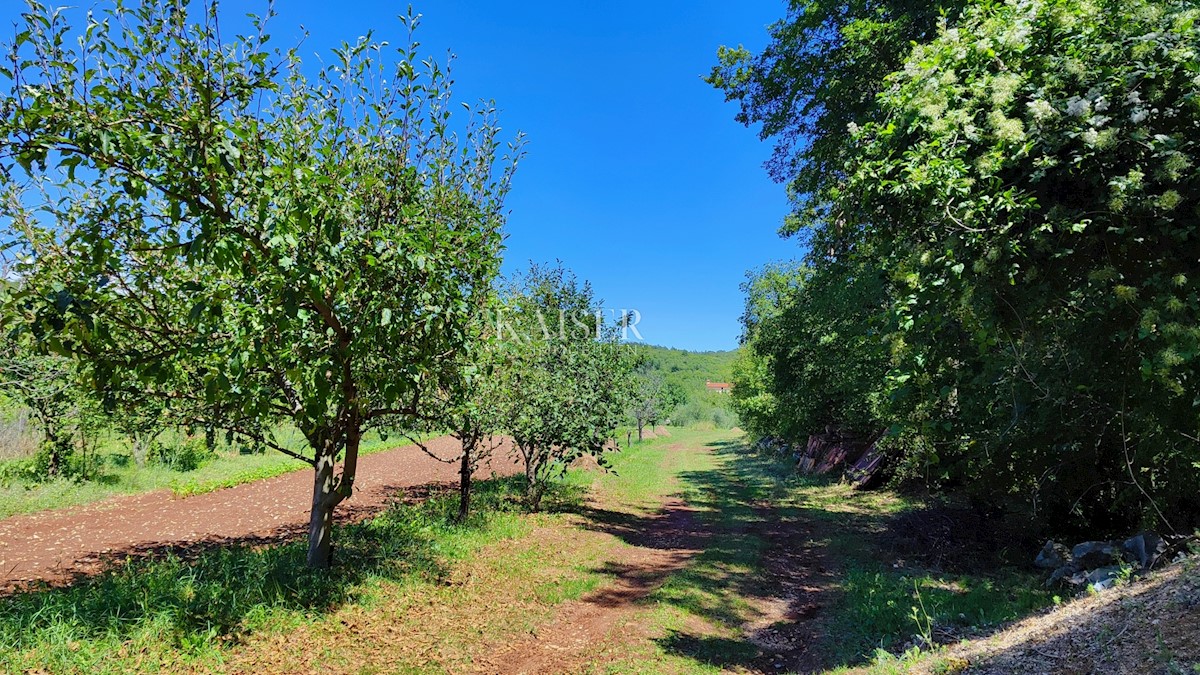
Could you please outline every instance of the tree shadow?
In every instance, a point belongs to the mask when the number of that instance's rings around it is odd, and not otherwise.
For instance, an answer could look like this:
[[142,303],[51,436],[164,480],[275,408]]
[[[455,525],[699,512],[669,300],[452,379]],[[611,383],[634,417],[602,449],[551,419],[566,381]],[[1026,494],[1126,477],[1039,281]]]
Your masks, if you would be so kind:
[[668,557],[657,556],[658,568],[605,565],[596,570],[613,578],[624,602],[671,605],[716,626],[736,630],[742,637],[736,639],[711,633],[705,628],[678,628],[656,641],[665,650],[711,666],[776,673],[781,663],[789,667],[813,661],[810,653],[821,609],[835,602],[836,575],[824,562],[822,551],[825,542],[817,538],[811,515],[777,499],[795,479],[793,467],[750,452],[738,441],[708,443],[720,460],[717,468],[680,473],[681,488],[661,509],[647,515],[583,505],[576,511],[588,529],[608,533],[631,545],[672,554]]
[[568,511],[584,518],[581,526],[588,530],[609,534],[633,546],[658,550],[669,550],[678,549],[698,551],[704,547],[711,534],[696,523],[696,510],[683,504],[664,507],[649,515],[643,515],[622,511],[600,508],[593,505],[581,503]]
[[458,504],[445,485],[408,487],[396,493],[395,505],[372,518],[348,508],[335,528],[334,568],[316,571],[305,567],[306,544],[304,527],[286,527],[261,535],[132,548],[115,554],[127,556],[119,561],[111,556],[96,562],[102,569],[92,575],[80,575],[64,586],[54,587],[44,583],[0,598],[0,643],[15,650],[34,647],[52,635],[68,635],[72,639],[128,640],[153,626],[162,641],[175,648],[207,641],[236,642],[252,630],[245,619],[253,614],[274,611],[330,612],[360,597],[368,579],[442,578],[446,574],[445,557],[439,551],[439,538],[452,531],[484,528],[497,512],[512,510],[512,497],[519,487],[510,477],[477,482],[473,503],[474,515],[461,525],[452,523]]
[[972,672],[991,673],[1031,672],[1069,672],[1114,673],[1122,672],[1183,673],[1200,671],[1200,642],[1197,638],[1196,612],[1200,609],[1200,575],[1196,574],[1196,561],[1185,560],[1133,584],[1064,606],[1048,619],[1039,617],[1021,622],[993,640],[952,647],[946,655],[934,655],[931,665],[935,668],[967,660],[972,664]]
[[[818,648],[825,634],[824,612],[839,602],[838,574],[827,553],[828,535],[816,509],[802,507],[784,498],[798,483],[825,484],[827,479],[798,477],[791,462],[754,453],[741,441],[718,441],[707,444],[722,462],[714,469],[681,474],[689,502],[703,509],[716,533],[718,545],[706,550],[687,574],[679,575],[679,589],[674,594],[677,605],[712,622],[739,631],[740,639],[677,629],[658,641],[664,649],[710,665],[759,672],[806,672],[830,665]],[[848,526],[867,530],[877,526],[877,518],[866,514]]]
[[[671,601],[694,614],[740,632],[741,640],[678,629],[658,641],[664,649],[712,665],[762,672],[807,672],[863,664],[879,646],[896,646],[917,631],[911,608],[924,602],[935,625],[935,639],[950,641],[963,637],[994,633],[1009,621],[1043,606],[1050,599],[1036,580],[999,568],[958,570],[949,575],[920,556],[914,561],[897,558],[897,540],[905,540],[907,551],[915,551],[924,540],[906,541],[922,522],[923,508],[877,504],[873,495],[838,486],[836,479],[798,475],[791,459],[762,455],[733,440],[707,444],[722,461],[715,470],[687,472],[681,476],[687,501],[707,514],[715,543],[696,558],[696,563],[665,586],[679,586]],[[940,540],[947,548],[938,555],[961,556],[960,545],[975,544],[970,537]],[[750,608],[712,598],[732,595],[746,602]]]
[[[552,482],[546,486],[541,502],[540,510],[546,513],[576,513],[583,509],[587,498],[588,488],[582,485],[559,482]],[[523,490],[525,486],[524,476],[514,476],[517,485]]]
[[894,527],[898,517],[913,510],[877,507],[874,496],[839,487],[835,479],[799,475],[790,459],[760,455],[736,440],[707,443],[719,460],[716,468],[680,473],[681,491],[663,509],[648,515],[584,506],[577,510],[589,529],[606,532],[636,547],[677,552],[673,562],[654,572],[608,565],[597,570],[613,577],[622,602],[665,603],[705,621],[677,627],[656,641],[664,650],[710,666],[756,672],[807,672],[865,663],[877,646],[897,644],[917,630],[909,613],[918,593],[937,618],[966,616],[965,624],[980,619],[971,613],[1008,596],[1002,612],[984,617],[993,631],[1008,618],[1037,606],[1037,589],[1027,593],[981,574],[967,577],[941,576],[897,558],[893,546],[905,530]]
[[[714,636],[702,636],[671,629],[666,637],[656,641],[667,652],[686,656],[695,661],[706,665],[724,669],[736,668],[743,671],[756,672],[766,672],[761,668],[763,656],[758,646],[748,641]],[[779,669],[773,669],[769,672],[779,672]]]

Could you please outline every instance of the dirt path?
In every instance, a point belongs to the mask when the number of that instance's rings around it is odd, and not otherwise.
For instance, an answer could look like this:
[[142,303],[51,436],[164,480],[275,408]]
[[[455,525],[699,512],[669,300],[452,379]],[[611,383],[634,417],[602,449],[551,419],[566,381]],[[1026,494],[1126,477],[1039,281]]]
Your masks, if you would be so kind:
[[[824,665],[816,647],[824,631],[824,609],[831,604],[836,572],[827,555],[819,523],[759,498],[747,478],[722,459],[711,470],[678,469],[667,496],[651,516],[601,496],[590,504],[585,527],[613,534],[630,546],[617,548],[603,569],[614,581],[577,600],[558,606],[552,620],[514,642],[497,646],[476,663],[479,673],[561,673],[603,671],[606,663],[628,666],[631,653],[643,653],[646,643],[676,644],[683,653],[711,644],[709,654],[693,656],[725,670],[754,673],[814,672]],[[664,635],[651,617],[656,605],[646,600],[673,575],[690,568],[691,583],[709,584],[703,589],[692,587],[693,598],[706,597],[714,607],[725,601],[730,612],[723,619],[703,618],[703,608],[690,615],[686,624]],[[705,490],[692,505],[675,495],[677,489],[687,485],[692,494],[707,482]],[[757,549],[755,572],[730,572],[748,561],[737,557]],[[710,447],[672,447],[663,461],[671,461],[670,452],[713,453]],[[731,519],[719,516],[725,508],[745,514]],[[736,648],[737,653],[722,654],[718,644]],[[717,509],[706,515],[701,509]]]
[[749,529],[768,543],[762,555],[762,566],[755,593],[747,598],[760,615],[742,628],[748,640],[759,648],[760,654],[750,665],[752,669],[769,673],[779,671],[801,673],[818,672],[827,666],[818,650],[825,632],[823,610],[832,603],[837,574],[835,565],[819,538],[821,534],[814,523],[783,519],[771,504],[757,504],[755,510],[759,520]]
[[[312,472],[298,471],[284,475],[182,499],[165,490],[114,498],[79,507],[15,516],[0,521],[0,592],[25,585],[32,581],[65,582],[97,571],[110,562],[172,550],[185,554],[200,548],[233,543],[267,543],[302,535],[306,529],[312,492]],[[354,496],[338,507],[338,522],[358,521],[385,508],[401,489],[457,480],[457,466],[436,461],[414,446],[406,446],[360,458]],[[479,477],[518,472],[506,447],[497,449],[493,463],[480,468]],[[425,444],[440,456],[449,457],[459,450],[456,440],[444,436]]]
[[[641,601],[666,581],[670,575],[686,567],[693,557],[702,551],[708,534],[695,515],[695,510],[677,498],[670,498],[664,503],[660,512],[622,535],[633,546],[622,549],[616,559],[608,561],[606,571],[616,578],[612,583],[573,601],[564,603],[557,609],[554,619],[527,639],[507,644],[479,662],[479,672],[512,674],[576,672],[597,654],[612,649],[619,652],[621,643],[649,637],[640,621]],[[620,529],[622,525],[614,522],[613,527]]]

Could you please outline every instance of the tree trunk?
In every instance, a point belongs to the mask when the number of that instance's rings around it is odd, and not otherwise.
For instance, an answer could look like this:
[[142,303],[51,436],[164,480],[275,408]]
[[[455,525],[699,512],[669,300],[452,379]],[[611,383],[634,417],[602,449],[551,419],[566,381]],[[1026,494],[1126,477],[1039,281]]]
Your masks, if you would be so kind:
[[643,440],[644,423],[641,419],[638,422],[638,439],[640,444]]
[[528,497],[528,507],[531,512],[536,513],[540,511],[540,504],[546,490],[546,485],[539,482],[531,487],[530,493]]
[[334,454],[324,447],[314,468],[314,490],[310,518],[309,545],[306,562],[309,568],[329,568],[332,562],[332,517],[335,504],[333,499],[334,491]]
[[58,436],[47,431],[46,433],[47,463],[46,475],[53,478],[63,475],[67,458],[70,454],[70,450],[69,445]]
[[55,419],[49,409],[42,406],[38,406],[33,409],[44,434],[42,449],[46,454],[47,462],[46,475],[52,478],[57,477],[62,471],[65,454],[59,437],[58,428],[55,424]]
[[317,460],[314,466],[314,492],[310,518],[309,547],[306,563],[311,568],[327,568],[331,566],[333,557],[332,534],[333,513],[337,505],[352,494],[362,433],[358,416],[352,414],[346,436],[345,455],[341,476],[336,482],[334,475],[337,446],[328,435],[323,447],[317,451]]
[[472,472],[471,469],[471,444],[464,443],[460,466],[460,501],[457,522],[461,523],[465,521],[469,515]]
[[61,465],[62,463],[59,450],[56,444],[51,444],[48,454],[46,475],[51,478],[59,476],[62,471]]
[[528,450],[522,448],[521,452],[525,462],[526,486],[526,497],[527,505],[530,510],[535,512],[539,509],[541,497],[541,487],[538,475],[541,461],[536,448]]

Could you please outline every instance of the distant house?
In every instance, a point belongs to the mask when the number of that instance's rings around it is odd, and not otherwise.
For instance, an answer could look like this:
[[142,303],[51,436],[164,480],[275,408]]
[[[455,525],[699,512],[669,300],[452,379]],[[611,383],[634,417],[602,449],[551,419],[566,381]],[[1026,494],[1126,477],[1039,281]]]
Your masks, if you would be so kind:
[[707,390],[725,394],[730,393],[732,387],[731,383],[713,382],[706,380],[706,386]]

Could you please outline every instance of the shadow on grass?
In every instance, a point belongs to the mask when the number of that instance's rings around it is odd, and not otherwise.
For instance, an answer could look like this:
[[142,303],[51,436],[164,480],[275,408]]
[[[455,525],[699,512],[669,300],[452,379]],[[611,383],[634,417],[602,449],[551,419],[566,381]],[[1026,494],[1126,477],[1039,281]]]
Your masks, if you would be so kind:
[[[741,632],[750,623],[767,629],[781,622],[795,623],[812,615],[813,596],[824,593],[833,584],[810,559],[797,563],[787,555],[808,550],[810,529],[796,509],[779,501],[794,473],[787,463],[748,453],[740,442],[730,441],[708,443],[718,458],[717,467],[680,473],[681,489],[665,507],[648,515],[591,507],[578,510],[588,528],[610,534],[636,547],[672,552],[670,557],[657,556],[658,569],[613,569],[609,565],[596,570],[614,578],[616,587],[629,588],[628,577],[636,575],[641,594],[636,601],[653,605],[668,605],[723,629]],[[765,654],[757,628],[740,639],[676,629],[657,641],[664,650],[710,665],[777,672],[778,653]]]
[[715,468],[681,473],[681,495],[703,535],[685,531],[683,544],[663,529],[680,509],[668,509],[647,517],[602,510],[581,510],[590,527],[614,534],[630,544],[652,548],[695,548],[687,564],[645,597],[645,602],[667,604],[740,636],[732,639],[726,631],[675,629],[656,641],[665,651],[713,666],[761,672],[803,672],[866,662],[877,647],[896,647],[918,631],[911,607],[920,606],[947,640],[958,630],[992,627],[1044,605],[1050,599],[1025,576],[1006,573],[949,576],[896,561],[885,544],[891,522],[912,508],[905,504],[885,503],[880,495],[855,493],[827,478],[799,476],[788,459],[756,454],[736,440],[708,443],[719,461]]
[[[819,620],[823,610],[837,603],[837,576],[826,558],[827,537],[813,515],[786,498],[799,485],[823,485],[828,481],[797,476],[791,462],[754,453],[738,440],[708,443],[720,462],[715,469],[686,472],[681,475],[686,501],[702,510],[715,534],[712,545],[697,557],[694,565],[665,584],[658,598],[724,628],[736,631],[740,638],[676,630],[658,641],[663,649],[712,666],[740,668],[754,672],[805,671],[824,666],[818,649],[823,627]],[[870,527],[875,523],[869,519],[855,526]]]
[[303,532],[283,531],[262,537],[201,543],[186,549],[142,551],[143,557],[80,580],[68,587],[27,590],[0,599],[0,653],[52,648],[59,642],[95,640],[111,646],[142,638],[182,649],[235,640],[253,629],[254,619],[276,611],[329,612],[359,597],[368,579],[440,578],[445,571],[449,535],[482,530],[500,513],[517,510],[521,484],[515,477],[477,482],[471,517],[461,525],[451,523],[457,511],[456,495],[444,495],[445,487],[405,488],[406,497],[373,519],[338,525],[335,532],[335,567],[324,571],[305,568],[306,542],[302,541]]
[[[760,665],[763,660],[758,646],[748,641],[712,636],[699,636],[679,631],[670,631],[667,636],[658,640],[659,645],[668,652],[687,656],[696,662],[724,669],[737,668],[761,673]],[[778,673],[778,668],[770,671]]]

